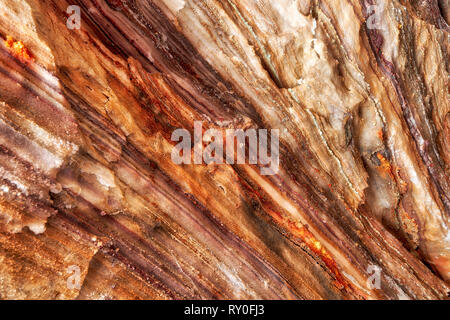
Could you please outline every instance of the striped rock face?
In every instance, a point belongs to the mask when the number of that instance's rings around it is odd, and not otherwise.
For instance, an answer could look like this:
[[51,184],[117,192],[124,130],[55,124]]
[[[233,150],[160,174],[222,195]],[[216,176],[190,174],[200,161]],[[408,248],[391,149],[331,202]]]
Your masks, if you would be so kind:
[[446,299],[450,291],[450,191],[449,16],[448,1],[442,0],[49,0],[1,0],[0,13],[0,299]]

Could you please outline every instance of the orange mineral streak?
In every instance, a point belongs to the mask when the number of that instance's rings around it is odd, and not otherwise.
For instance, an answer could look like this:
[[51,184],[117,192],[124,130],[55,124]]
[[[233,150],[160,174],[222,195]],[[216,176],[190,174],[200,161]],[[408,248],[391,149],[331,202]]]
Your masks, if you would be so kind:
[[318,255],[328,268],[334,275],[336,278],[336,285],[339,287],[344,288],[348,286],[346,281],[340,273],[336,263],[332,257],[322,244],[321,242],[316,239],[310,231],[303,226],[299,227],[295,223],[290,223],[290,227],[294,234],[299,236],[304,242],[308,247],[311,250]]
[[16,56],[21,60],[24,61],[34,61],[34,59],[32,55],[28,49],[27,49],[22,41],[15,41],[11,36],[7,36],[5,41],[4,39],[4,42],[5,46]]
[[348,283],[339,271],[338,267],[332,256],[330,254],[320,241],[316,239],[312,233],[304,226],[300,226],[296,223],[286,218],[281,214],[275,211],[269,209],[270,214],[278,223],[287,224],[288,229],[291,231],[293,235],[299,237],[306,245],[309,249],[319,256],[322,261],[324,262],[328,269],[332,272],[336,279],[336,286],[341,289],[349,287]]
[[377,133],[379,139],[383,141],[384,139],[384,135],[382,130],[379,130]]
[[387,175],[392,179],[394,179],[394,176],[392,172],[392,168],[389,162],[381,153],[377,153],[377,157],[380,161],[381,163],[379,167],[380,171],[385,175]]

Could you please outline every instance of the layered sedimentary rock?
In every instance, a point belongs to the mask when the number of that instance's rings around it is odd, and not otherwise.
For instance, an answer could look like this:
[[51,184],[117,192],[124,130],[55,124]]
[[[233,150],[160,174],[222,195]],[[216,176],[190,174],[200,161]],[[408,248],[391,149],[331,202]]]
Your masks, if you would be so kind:
[[[447,1],[355,0],[2,0],[0,7],[0,153],[0,299],[446,299],[450,291],[449,181],[450,109],[448,98],[448,6]],[[181,127],[194,134],[194,123],[201,120],[204,132],[209,129],[279,129],[279,169],[276,175],[262,175],[259,164],[175,164],[172,160],[172,133]],[[77,10],[67,10],[73,5],[80,9],[80,28],[67,27]]]

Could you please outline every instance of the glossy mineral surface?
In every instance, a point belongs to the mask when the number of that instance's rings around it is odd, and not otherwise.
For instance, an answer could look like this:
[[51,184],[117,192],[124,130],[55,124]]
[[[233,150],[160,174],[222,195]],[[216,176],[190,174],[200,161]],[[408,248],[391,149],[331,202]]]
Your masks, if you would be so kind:
[[[23,0],[0,0],[0,299],[446,299],[450,290],[450,107],[448,97],[449,9],[447,0]],[[180,128],[194,132],[194,121],[202,121],[204,129],[278,129],[280,133],[280,163],[277,175],[262,175],[258,164],[205,164],[177,165],[171,160],[173,131]],[[79,7],[80,28],[75,27],[77,11]]]

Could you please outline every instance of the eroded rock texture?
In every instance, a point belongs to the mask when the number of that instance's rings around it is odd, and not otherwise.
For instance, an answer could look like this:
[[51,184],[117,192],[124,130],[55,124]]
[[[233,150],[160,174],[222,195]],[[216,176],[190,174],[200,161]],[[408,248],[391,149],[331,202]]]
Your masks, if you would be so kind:
[[[0,237],[0,299],[241,299],[446,299],[450,289],[450,190],[449,171],[450,119],[448,95],[448,0],[129,0],[4,0],[0,1]],[[194,121],[203,121],[203,129],[280,129],[280,169],[277,175],[262,176],[257,165],[175,165],[171,159],[173,131],[179,127],[194,131]],[[81,29],[71,29],[65,24],[72,14],[66,10],[73,4],[81,9]],[[68,285],[73,279],[73,270],[79,270],[79,286]],[[372,280],[379,269],[380,287]]]

